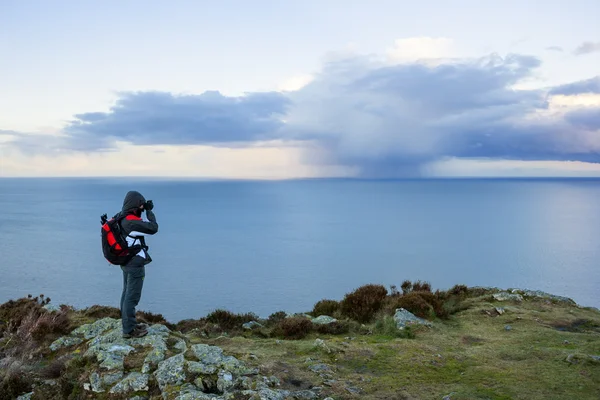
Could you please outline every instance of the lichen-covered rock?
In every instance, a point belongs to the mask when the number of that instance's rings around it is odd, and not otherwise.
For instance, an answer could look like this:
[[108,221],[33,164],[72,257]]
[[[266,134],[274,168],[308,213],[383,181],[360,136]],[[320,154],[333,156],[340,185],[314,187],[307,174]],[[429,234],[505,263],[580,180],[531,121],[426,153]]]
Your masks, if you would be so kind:
[[322,315],[312,319],[312,321],[314,324],[323,325],[330,324],[338,321],[334,318],[326,315]]
[[109,372],[102,375],[102,380],[105,386],[110,386],[119,381],[123,378],[123,371],[117,371],[115,372]]
[[224,392],[230,389],[234,385],[233,380],[233,376],[230,372],[221,370],[218,374],[217,387],[217,388],[220,392]]
[[164,325],[160,324],[155,324],[151,326],[150,325],[147,329],[148,333],[148,336],[157,336],[168,337],[171,332],[169,328]]
[[215,394],[208,394],[201,391],[197,390],[197,388],[190,384],[182,385],[177,396],[174,400],[221,400],[224,398]]
[[102,333],[107,331],[116,329],[121,326],[121,321],[116,319],[110,318],[104,318],[99,320],[98,320],[91,324],[86,324],[79,327],[72,332],[71,331],[71,335],[76,336],[82,336],[86,339],[90,339],[96,337]]
[[312,391],[308,390],[301,390],[303,391],[299,391],[293,392],[291,393],[291,397],[298,400],[314,400],[318,398],[318,395]]
[[264,327],[263,326],[263,325],[255,321],[250,321],[248,322],[243,324],[242,327],[242,328],[247,330],[251,330]]
[[181,339],[179,339],[175,345],[172,347],[175,349],[181,352],[181,353],[185,353],[187,350],[187,345],[185,341]]
[[260,389],[257,393],[259,397],[260,400],[285,400],[288,396],[289,398],[290,393],[289,391],[281,390],[274,390],[266,388],[262,389]]
[[185,359],[183,353],[169,358],[159,363],[158,368],[154,373],[155,376],[160,388],[162,389],[168,385],[177,385],[182,384],[185,380],[186,376],[184,368]]
[[189,372],[193,374],[214,374],[217,370],[217,366],[216,366],[212,364],[205,364],[201,362],[189,361],[187,363],[186,361],[187,367]]
[[331,370],[329,366],[325,364],[321,363],[317,363],[319,364],[314,364],[309,366],[308,368],[313,372],[318,373],[326,373],[331,372]]
[[126,377],[114,386],[110,391],[110,393],[122,393],[142,391],[148,391],[148,376],[149,375],[137,372],[132,372]]
[[430,322],[424,319],[418,317],[403,308],[398,308],[393,318],[396,323],[397,329],[403,329],[408,326],[416,325],[433,326]]
[[32,392],[30,392],[17,397],[16,400],[31,400],[32,397],[34,393]]
[[223,350],[216,346],[212,346],[204,344],[197,344],[192,346],[192,350],[199,361],[205,367],[201,367],[195,364],[191,367],[198,369],[203,369],[207,371],[212,370],[213,372],[220,369],[240,375],[248,375],[257,373],[257,369],[248,368],[243,362],[232,356],[227,356],[223,354]]
[[107,370],[124,370],[124,356],[117,354],[109,353],[104,356],[102,361],[100,364],[100,368]]
[[153,347],[148,353],[145,358],[142,370],[143,373],[148,373],[154,368],[162,361],[164,360],[167,349],[167,344],[163,336],[152,336],[144,342],[144,345],[149,345]]
[[50,350],[52,351],[56,351],[62,348],[77,345],[83,342],[83,339],[76,337],[65,336],[58,339],[53,342],[50,346]]
[[93,372],[90,376],[90,384],[91,390],[98,393],[98,392],[102,392],[104,391],[101,378],[99,374],[97,372]]
[[523,301],[523,297],[519,294],[515,293],[501,292],[493,294],[493,298],[498,301],[516,301],[520,302]]

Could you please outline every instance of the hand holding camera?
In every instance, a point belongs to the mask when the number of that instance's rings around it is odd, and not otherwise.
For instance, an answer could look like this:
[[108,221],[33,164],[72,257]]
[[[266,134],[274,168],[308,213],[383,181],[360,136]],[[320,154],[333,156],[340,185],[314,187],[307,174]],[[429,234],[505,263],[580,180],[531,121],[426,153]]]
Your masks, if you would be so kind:
[[145,202],[147,203],[144,203],[144,210],[151,211],[153,208],[154,207],[152,199]]

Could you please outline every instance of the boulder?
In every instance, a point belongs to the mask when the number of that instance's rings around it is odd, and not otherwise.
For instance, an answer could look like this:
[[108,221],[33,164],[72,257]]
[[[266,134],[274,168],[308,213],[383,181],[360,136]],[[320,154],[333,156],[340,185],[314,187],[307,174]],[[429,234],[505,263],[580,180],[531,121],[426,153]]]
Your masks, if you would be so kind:
[[498,292],[500,293],[495,293],[493,294],[493,298],[498,301],[516,301],[520,302],[523,301],[523,297],[519,294],[518,293]]
[[393,318],[396,323],[397,329],[403,329],[408,326],[415,325],[419,325],[432,326],[432,323],[424,319],[418,317],[403,308],[398,308]]
[[111,394],[117,394],[131,392],[144,391],[148,391],[148,376],[149,375],[137,372],[132,372],[126,377],[114,386],[110,391]]
[[50,350],[52,351],[56,351],[62,348],[77,345],[83,342],[83,339],[82,339],[78,337],[72,337],[66,336],[58,339],[53,342],[50,346]]
[[86,339],[90,339],[99,335],[104,332],[118,328],[120,328],[121,324],[121,320],[110,318],[105,318],[98,320],[91,324],[86,324],[79,327],[72,332],[71,333],[72,336],[82,336]]
[[183,354],[179,354],[163,361],[158,364],[158,369],[154,373],[154,375],[161,389],[162,389],[169,385],[181,385],[185,380],[186,376],[184,366],[185,359]]
[[313,324],[324,325],[332,323],[337,322],[337,319],[334,318],[326,315],[322,315],[312,319]]
[[249,321],[251,322],[244,323],[242,326],[243,329],[250,330],[261,328],[263,327],[263,325],[255,321]]

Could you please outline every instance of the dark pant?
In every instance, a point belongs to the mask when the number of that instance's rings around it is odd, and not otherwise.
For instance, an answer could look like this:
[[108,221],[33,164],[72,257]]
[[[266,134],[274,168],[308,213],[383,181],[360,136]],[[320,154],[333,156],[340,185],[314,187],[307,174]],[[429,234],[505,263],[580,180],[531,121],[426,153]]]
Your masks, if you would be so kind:
[[128,265],[121,267],[123,274],[123,288],[120,305],[123,333],[129,333],[134,329],[137,322],[135,316],[136,311],[135,308],[138,304],[141,297],[142,290],[145,274],[145,267],[143,263],[143,259],[139,257],[135,257]]

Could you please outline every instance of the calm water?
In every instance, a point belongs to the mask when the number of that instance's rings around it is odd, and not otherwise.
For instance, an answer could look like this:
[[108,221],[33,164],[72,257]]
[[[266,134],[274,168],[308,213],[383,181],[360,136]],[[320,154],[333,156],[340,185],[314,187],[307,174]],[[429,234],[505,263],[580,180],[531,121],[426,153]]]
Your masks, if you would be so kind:
[[148,267],[140,308],[162,313],[170,320],[199,317],[216,308],[226,308],[237,312],[252,311],[264,316],[281,309],[292,312],[305,311],[321,298],[339,299],[348,291],[364,283],[400,284],[403,279],[428,280],[437,288],[447,288],[455,284],[533,288],[571,297],[583,305],[600,306],[600,180],[485,180],[365,181],[337,180],[272,182],[139,181],[96,179],[0,179],[0,302],[25,295],[44,293],[56,301],[82,307],[95,304],[118,305],[122,279],[120,270],[105,263],[100,250],[99,216],[105,212],[111,215],[120,209],[124,194],[134,188],[154,200],[160,232],[148,241],[154,261]]

